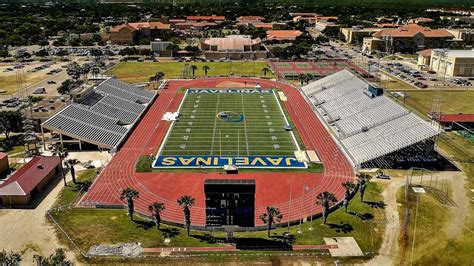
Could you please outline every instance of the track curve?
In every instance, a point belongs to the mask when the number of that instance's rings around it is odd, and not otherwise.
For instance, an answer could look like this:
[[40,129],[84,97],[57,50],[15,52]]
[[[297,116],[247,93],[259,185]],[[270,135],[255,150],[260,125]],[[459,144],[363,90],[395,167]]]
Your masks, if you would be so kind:
[[[165,202],[166,208],[162,214],[163,221],[183,224],[184,219],[181,207],[175,202],[181,195],[192,195],[195,199],[195,205],[191,210],[192,226],[205,227],[205,207],[204,180],[211,178],[254,179],[256,183],[255,208],[255,227],[264,225],[258,218],[259,214],[264,212],[266,207],[270,205],[279,208],[283,215],[282,223],[298,220],[320,212],[321,208],[315,205],[315,197],[320,192],[329,191],[335,194],[338,199],[342,200],[344,190],[341,183],[347,180],[354,180],[355,173],[351,165],[322,123],[297,89],[290,85],[274,81],[249,78],[209,78],[192,80],[172,80],[157,98],[123,145],[80,201],[78,207],[85,207],[99,205],[124,205],[125,203],[119,199],[122,188],[130,187],[139,191],[140,196],[135,205],[138,212],[148,215],[148,204],[157,201]],[[257,83],[263,88],[280,88],[288,98],[285,106],[289,113],[307,150],[316,150],[324,166],[324,173],[240,173],[236,175],[225,175],[217,173],[161,172],[141,173],[135,172],[135,165],[141,155],[155,155],[171,123],[160,120],[164,113],[176,111],[184,95],[177,90],[181,88],[213,88],[224,82],[231,82],[253,84]],[[310,187],[309,191],[304,191],[303,185]]]

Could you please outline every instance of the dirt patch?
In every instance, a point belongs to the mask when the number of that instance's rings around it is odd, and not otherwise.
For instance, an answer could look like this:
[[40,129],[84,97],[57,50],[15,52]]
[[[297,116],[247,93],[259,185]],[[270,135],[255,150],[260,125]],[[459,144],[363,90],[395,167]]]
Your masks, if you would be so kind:
[[221,88],[240,88],[249,87],[246,84],[238,82],[225,81],[220,83],[219,83],[214,87]]

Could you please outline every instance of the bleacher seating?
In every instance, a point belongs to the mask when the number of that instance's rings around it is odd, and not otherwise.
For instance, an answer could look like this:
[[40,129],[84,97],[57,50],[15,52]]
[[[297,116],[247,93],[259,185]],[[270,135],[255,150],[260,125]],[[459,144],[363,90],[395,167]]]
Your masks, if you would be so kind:
[[383,95],[382,91],[361,79],[354,74],[347,70],[343,70],[302,87],[301,89],[311,102],[315,104],[318,115],[332,128],[343,147],[347,150],[355,165],[359,165],[365,162],[406,147],[436,135],[438,131],[432,126],[403,107]]
[[106,80],[93,89],[89,95],[80,103],[73,103],[69,105],[44,122],[42,125],[46,129],[58,132],[76,139],[95,144],[105,148],[116,149],[129,131],[146,109],[147,105],[151,103],[156,95],[156,93],[138,88],[132,85],[111,78]]

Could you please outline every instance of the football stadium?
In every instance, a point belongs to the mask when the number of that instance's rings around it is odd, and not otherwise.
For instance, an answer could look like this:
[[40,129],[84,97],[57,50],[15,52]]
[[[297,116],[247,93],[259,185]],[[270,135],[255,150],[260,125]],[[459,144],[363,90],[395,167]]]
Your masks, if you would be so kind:
[[86,208],[124,208],[124,203],[120,198],[121,191],[126,188],[138,190],[140,197],[135,202],[135,211],[149,217],[148,206],[155,201],[167,204],[161,219],[170,224],[183,225],[183,212],[176,200],[186,194],[196,200],[192,209],[192,228],[204,230],[235,226],[237,230],[257,230],[266,228],[258,214],[264,213],[267,206],[278,208],[283,215],[282,224],[303,222],[320,215],[321,206],[316,204],[316,195],[326,191],[333,193],[340,203],[344,197],[343,181],[354,180],[359,169],[369,167],[412,165],[436,160],[432,138],[438,133],[435,127],[383,95],[383,91],[350,70],[344,69],[299,88],[280,82],[266,79],[227,77],[203,78],[191,80],[170,80],[163,83],[156,93],[112,78],[106,79],[82,96],[84,100],[80,103],[71,104],[42,124],[43,129],[60,133],[62,142],[93,145],[110,151],[114,156],[77,205]]

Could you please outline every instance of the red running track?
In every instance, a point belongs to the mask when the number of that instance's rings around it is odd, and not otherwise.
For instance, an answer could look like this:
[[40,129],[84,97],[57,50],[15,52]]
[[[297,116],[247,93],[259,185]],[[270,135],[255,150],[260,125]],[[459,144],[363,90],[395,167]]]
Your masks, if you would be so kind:
[[[195,205],[191,210],[192,226],[205,226],[205,207],[204,180],[211,178],[223,179],[227,178],[252,179],[256,180],[255,226],[263,225],[258,216],[265,211],[266,206],[271,205],[280,209],[283,214],[283,222],[299,220],[321,211],[320,207],[315,205],[315,198],[318,193],[325,191],[332,191],[340,201],[343,197],[344,190],[340,183],[354,178],[355,174],[350,163],[297,89],[289,85],[273,81],[247,78],[208,78],[210,79],[184,80],[171,81],[155,101],[124,144],[93,184],[87,194],[81,200],[78,206],[113,205],[126,205],[119,199],[122,189],[129,187],[139,190],[139,197],[136,201],[136,211],[148,215],[148,205],[154,201],[165,202],[166,208],[162,214],[162,219],[169,222],[182,223],[184,219],[181,207],[175,202],[181,195],[192,195],[195,199]],[[315,149],[324,165],[324,173],[240,173],[236,175],[225,175],[217,173],[161,172],[139,173],[135,172],[135,165],[140,156],[154,154],[155,155],[171,123],[161,120],[164,113],[176,111],[184,95],[177,90],[184,87],[213,88],[225,81],[253,84],[257,82],[263,88],[279,88],[284,91],[288,99],[285,105],[307,149]],[[309,191],[304,191],[303,185],[310,187]]]

